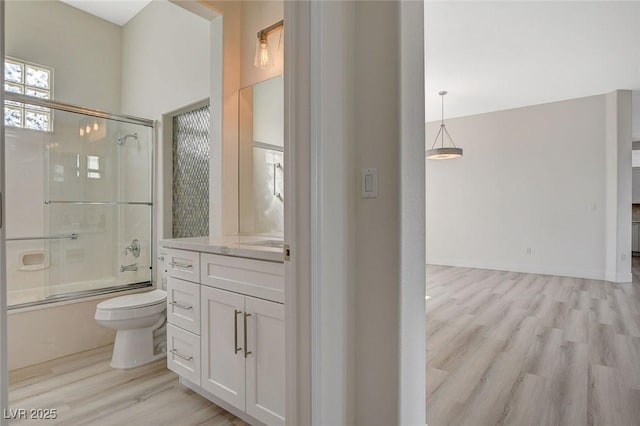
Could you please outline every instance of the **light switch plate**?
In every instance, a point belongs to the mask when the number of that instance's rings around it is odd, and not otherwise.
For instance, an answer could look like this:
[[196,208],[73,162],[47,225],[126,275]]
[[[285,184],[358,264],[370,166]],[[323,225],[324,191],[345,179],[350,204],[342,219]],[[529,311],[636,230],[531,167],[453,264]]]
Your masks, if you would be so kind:
[[362,169],[361,190],[362,194],[362,198],[374,198],[378,196],[378,173],[377,168],[368,168]]

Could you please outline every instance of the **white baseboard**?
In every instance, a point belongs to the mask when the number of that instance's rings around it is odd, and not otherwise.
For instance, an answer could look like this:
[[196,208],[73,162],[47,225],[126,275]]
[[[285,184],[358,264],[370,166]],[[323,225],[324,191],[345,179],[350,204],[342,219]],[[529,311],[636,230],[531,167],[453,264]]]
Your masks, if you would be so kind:
[[494,270],[535,274],[579,278],[599,280],[604,280],[621,283],[626,282],[631,282],[631,273],[612,274],[612,277],[603,270],[595,269],[580,269],[556,267],[548,267],[540,265],[533,265],[513,264],[497,262],[491,262],[450,258],[430,258],[426,264]]

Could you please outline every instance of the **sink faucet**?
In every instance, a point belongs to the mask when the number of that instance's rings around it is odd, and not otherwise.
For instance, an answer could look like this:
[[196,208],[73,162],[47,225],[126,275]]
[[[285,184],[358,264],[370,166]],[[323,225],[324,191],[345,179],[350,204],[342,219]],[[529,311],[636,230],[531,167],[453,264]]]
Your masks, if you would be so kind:
[[137,271],[138,269],[137,263],[132,263],[134,264],[126,265],[121,265],[120,270],[120,272],[131,271]]

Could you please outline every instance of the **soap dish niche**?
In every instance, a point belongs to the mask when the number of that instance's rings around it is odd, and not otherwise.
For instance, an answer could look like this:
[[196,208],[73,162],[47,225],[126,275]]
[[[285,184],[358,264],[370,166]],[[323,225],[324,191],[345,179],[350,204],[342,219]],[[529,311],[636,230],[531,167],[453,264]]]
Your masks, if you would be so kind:
[[45,269],[50,266],[50,259],[48,250],[26,250],[18,252],[18,269],[24,271],[33,271]]

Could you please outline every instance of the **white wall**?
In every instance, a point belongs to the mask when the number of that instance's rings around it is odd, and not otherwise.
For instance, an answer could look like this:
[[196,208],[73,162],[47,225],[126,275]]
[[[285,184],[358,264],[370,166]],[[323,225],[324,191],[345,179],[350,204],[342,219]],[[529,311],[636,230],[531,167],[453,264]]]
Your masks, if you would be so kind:
[[[298,314],[303,328],[307,312],[297,310],[305,306],[305,296],[311,291],[311,395],[313,424],[348,425],[416,425],[425,423],[424,328],[424,260],[423,207],[424,181],[422,158],[424,147],[423,109],[422,2],[315,2],[310,7],[310,25],[302,20],[287,39],[296,44],[287,63],[304,66],[307,53],[310,57],[310,91],[306,93],[304,69],[287,71],[284,91],[297,103],[284,112],[290,120],[284,146],[294,146],[296,176],[289,181],[296,194],[293,207],[287,205],[286,213],[295,212],[294,227],[286,223],[287,231],[295,229],[297,233],[287,236],[294,242],[292,263],[286,266],[301,278],[295,285],[300,298],[292,311]],[[378,168],[378,198],[363,199],[360,195],[360,172],[361,168]],[[311,226],[309,235],[305,230],[308,218],[304,200],[309,200]],[[310,46],[301,44],[310,28]],[[311,268],[310,286],[305,279],[308,264]],[[304,355],[305,341],[297,336],[300,349]],[[289,9],[287,16],[298,16]],[[310,123],[303,121],[309,113]],[[303,133],[309,123],[308,136]]]
[[[601,95],[447,120],[447,127],[455,142],[464,148],[464,158],[447,161],[426,161],[426,201],[427,263],[604,279],[607,274],[607,213],[612,201],[607,199],[609,174],[618,181],[615,159],[609,166],[606,157],[608,124],[606,95]],[[431,144],[440,123],[427,123],[427,145]],[[630,198],[630,170],[629,166],[629,202]]]
[[152,2],[127,23],[122,31],[122,113],[158,120],[164,114],[201,100],[206,99],[209,95],[210,67],[210,37],[208,21],[184,9],[164,0],[157,0]]
[[84,12],[58,1],[8,1],[6,5],[5,39],[6,47],[6,55],[54,68],[54,99],[84,106],[116,112],[120,111],[121,27]]

